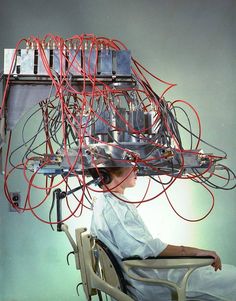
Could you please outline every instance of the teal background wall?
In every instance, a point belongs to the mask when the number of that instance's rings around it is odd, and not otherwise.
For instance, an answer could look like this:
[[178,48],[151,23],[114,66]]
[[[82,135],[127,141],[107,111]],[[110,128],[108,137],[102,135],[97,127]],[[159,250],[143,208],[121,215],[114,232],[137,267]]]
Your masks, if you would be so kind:
[[[168,94],[170,101],[176,98],[188,100],[199,112],[203,127],[203,138],[212,144],[224,149],[228,154],[228,160],[224,163],[234,169],[236,165],[235,152],[236,148],[235,133],[236,126],[235,83],[235,22],[236,5],[234,0],[118,0],[70,0],[66,1],[54,0],[40,1],[20,0],[2,0],[0,4],[0,65],[2,70],[4,48],[13,48],[20,38],[32,35],[41,37],[48,32],[66,37],[83,33],[92,33],[118,39],[125,43],[135,57],[151,71],[163,79],[179,84]],[[10,213],[8,205],[3,193],[3,177],[1,177],[0,211],[0,301],[62,301],[85,300],[82,290],[79,297],[76,296],[75,287],[80,281],[79,273],[75,269],[73,259],[69,268],[64,257],[71,249],[64,234],[51,231],[50,227],[40,222],[30,214]],[[193,245],[218,251],[225,263],[236,264],[236,226],[236,190],[227,192],[215,190],[215,208],[208,218],[198,223],[188,223],[176,217],[165,199],[161,198],[140,207],[140,212],[154,235],[158,235],[164,240],[171,243]],[[187,217],[198,217],[209,207],[209,195],[198,186],[180,181],[169,193],[176,207]],[[87,210],[81,218],[68,220],[72,233],[76,227],[89,225],[90,214]],[[23,179],[14,179],[13,187],[24,192],[25,186]],[[135,190],[128,191],[130,196],[136,195],[142,192],[140,183]],[[138,179],[143,183],[146,179]]]

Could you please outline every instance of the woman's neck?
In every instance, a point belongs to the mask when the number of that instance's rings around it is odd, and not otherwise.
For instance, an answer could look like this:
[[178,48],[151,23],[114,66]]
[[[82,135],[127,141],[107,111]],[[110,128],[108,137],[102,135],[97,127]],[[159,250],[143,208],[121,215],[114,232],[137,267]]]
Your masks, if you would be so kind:
[[[108,184],[106,188],[105,186],[103,189],[104,192],[109,192],[113,193],[122,194],[122,195],[124,194],[124,190],[123,188],[118,186],[119,187],[115,187],[113,190],[111,186],[110,188]],[[114,185],[113,186],[114,188]]]

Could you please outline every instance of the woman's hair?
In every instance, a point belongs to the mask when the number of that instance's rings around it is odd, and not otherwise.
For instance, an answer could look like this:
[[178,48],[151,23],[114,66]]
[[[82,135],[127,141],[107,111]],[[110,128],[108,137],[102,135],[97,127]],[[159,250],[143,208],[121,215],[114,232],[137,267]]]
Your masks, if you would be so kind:
[[105,184],[109,184],[112,180],[114,174],[116,176],[120,176],[123,174],[125,167],[104,167],[102,168],[93,168],[88,170],[90,174],[95,180],[100,178],[101,180],[102,181],[98,183],[98,186],[101,187]]
[[106,167],[105,170],[111,175],[121,176],[124,172],[125,168],[126,167]]

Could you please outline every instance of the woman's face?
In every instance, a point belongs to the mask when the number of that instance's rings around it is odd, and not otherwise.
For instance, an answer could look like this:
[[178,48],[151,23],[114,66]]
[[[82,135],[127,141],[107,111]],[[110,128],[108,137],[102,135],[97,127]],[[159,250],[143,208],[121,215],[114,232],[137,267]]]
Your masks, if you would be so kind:
[[135,167],[124,167],[122,170],[122,174],[118,176],[117,175],[113,175],[113,181],[114,179],[116,183],[119,183],[120,188],[124,189],[130,187],[134,187],[136,183],[137,175],[137,168]]

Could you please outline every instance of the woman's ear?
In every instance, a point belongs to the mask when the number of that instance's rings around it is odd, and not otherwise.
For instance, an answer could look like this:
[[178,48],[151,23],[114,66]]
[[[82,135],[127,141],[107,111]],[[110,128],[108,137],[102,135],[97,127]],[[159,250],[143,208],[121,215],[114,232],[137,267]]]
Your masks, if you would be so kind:
[[102,168],[103,169],[99,169],[99,175],[101,178],[101,183],[107,184],[106,185],[111,183],[112,182],[112,178],[108,171],[107,170]]

